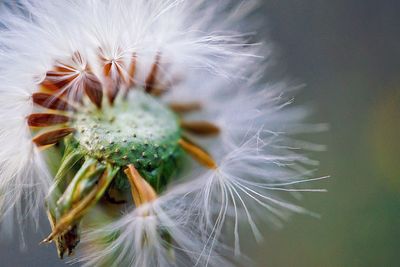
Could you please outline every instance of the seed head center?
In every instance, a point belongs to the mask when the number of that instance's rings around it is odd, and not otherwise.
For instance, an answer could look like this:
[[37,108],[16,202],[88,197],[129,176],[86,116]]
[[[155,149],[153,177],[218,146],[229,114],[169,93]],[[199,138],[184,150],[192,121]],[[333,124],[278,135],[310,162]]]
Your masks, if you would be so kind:
[[106,161],[117,165],[124,166],[131,163],[137,164],[138,163],[146,164],[166,158],[176,150],[180,136],[180,129],[177,118],[169,109],[152,97],[139,92],[134,92],[130,101],[121,101],[110,107],[104,107],[100,110],[79,113],[74,122],[77,131],[74,137],[83,151],[91,157]]

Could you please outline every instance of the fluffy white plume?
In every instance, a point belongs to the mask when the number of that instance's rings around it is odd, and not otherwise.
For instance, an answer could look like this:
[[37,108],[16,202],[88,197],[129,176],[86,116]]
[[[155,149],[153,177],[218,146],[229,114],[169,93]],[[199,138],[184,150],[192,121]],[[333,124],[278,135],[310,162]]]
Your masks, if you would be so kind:
[[[189,69],[203,70],[229,76],[237,72],[237,65],[229,67],[228,62],[223,60],[233,57],[245,57],[254,56],[251,46],[246,48],[246,36],[236,33],[237,26],[233,22],[246,15],[248,8],[255,1],[249,1],[230,14],[225,12],[231,1],[221,1],[217,4],[209,5],[208,1],[184,1],[180,0],[152,1],[139,0],[135,1],[120,0],[116,1],[34,1],[24,0],[20,2],[22,7],[20,12],[3,6],[1,23],[4,29],[0,38],[0,44],[4,49],[1,69],[11,75],[21,74],[28,79],[44,75],[55,63],[69,58],[78,50],[100,78],[102,70],[99,66],[99,54],[108,60],[112,60],[128,64],[133,54],[137,57],[138,70],[137,83],[141,83],[151,67],[158,52],[162,55],[160,73],[167,81],[173,79],[173,75],[186,75]],[[13,65],[7,64],[13,61]]]
[[[318,163],[308,158],[305,151],[324,150],[323,146],[313,144],[293,139],[293,134],[303,132],[317,132],[326,129],[326,125],[308,125],[302,122],[309,112],[305,109],[290,106],[293,101],[284,96],[293,90],[283,82],[259,87],[254,83],[257,79],[235,79],[222,81],[209,82],[209,86],[196,95],[183,89],[171,92],[167,99],[172,100],[176,99],[189,101],[200,100],[205,108],[202,114],[189,116],[193,119],[206,117],[219,125],[222,131],[219,140],[205,142],[216,157],[219,167],[215,170],[206,170],[201,167],[191,167],[189,173],[184,173],[177,183],[153,204],[127,214],[118,222],[93,231],[89,234],[88,247],[103,235],[118,232],[122,233],[105,249],[98,249],[101,253],[88,252],[83,259],[94,265],[110,260],[110,255],[120,255],[120,250],[124,252],[117,262],[137,265],[164,266],[175,265],[168,261],[168,247],[156,229],[168,229],[174,239],[174,246],[178,247],[176,254],[179,260],[175,263],[179,266],[205,266],[220,266],[221,260],[226,267],[225,258],[215,255],[229,251],[222,241],[228,238],[224,234],[232,230],[234,253],[240,256],[240,224],[249,226],[256,240],[263,240],[257,225],[261,221],[266,221],[277,227],[293,213],[314,214],[291,202],[298,200],[300,192],[322,192],[326,190],[310,188],[305,185],[309,182],[321,180],[328,177],[313,178],[313,169]],[[148,257],[141,258],[137,251],[144,245],[134,246],[135,240],[143,238],[142,234],[148,232],[153,242],[144,250]],[[228,102],[223,100],[227,94],[231,97]],[[148,217],[142,216],[143,212],[153,215]],[[157,262],[148,262],[149,258]]]
[[2,148],[0,152],[0,203],[1,219],[5,216],[16,216],[20,225],[28,216],[37,226],[40,209],[44,204],[43,200],[46,195],[51,182],[46,166],[39,152],[32,142],[30,133],[26,123],[25,117],[32,112],[32,105],[30,97],[30,91],[28,86],[21,84],[7,82],[7,78],[3,77],[0,92],[1,96],[0,101],[1,110],[0,115],[0,145]]
[[[219,80],[209,81],[208,87],[195,96],[184,89],[173,91],[169,98],[190,101],[200,100],[204,108],[202,113],[190,115],[191,119],[207,118],[221,127],[220,139],[202,143],[212,152],[218,163],[218,169],[200,173],[197,178],[190,178],[193,182],[186,184],[186,192],[191,192],[194,196],[189,213],[198,214],[198,225],[208,237],[205,246],[217,247],[214,243],[232,226],[235,254],[240,255],[240,245],[239,222],[249,225],[257,241],[263,239],[256,225],[260,221],[267,221],[280,228],[282,221],[287,219],[291,213],[311,213],[301,207],[290,203],[299,197],[299,192],[324,192],[325,190],[309,188],[303,185],[308,182],[321,180],[328,177],[312,178],[317,162],[308,158],[307,152],[324,150],[324,146],[294,139],[294,134],[324,131],[328,127],[324,124],[310,125],[303,123],[310,111],[305,108],[292,106],[293,99],[286,97],[298,88],[282,83],[259,85],[259,73],[250,69],[237,77],[250,77],[246,79]],[[199,138],[196,142],[203,142]]]
[[[9,208],[15,205],[23,195],[36,195],[35,201],[29,201],[30,209],[35,212],[49,182],[46,175],[38,171],[43,169],[37,152],[30,141],[30,133],[24,118],[33,110],[30,96],[37,88],[48,70],[58,63],[71,65],[71,56],[79,50],[83,61],[76,66],[78,71],[88,65],[93,69],[94,73],[101,77],[102,70],[98,63],[99,53],[106,59],[128,65],[133,55],[137,56],[138,72],[135,78],[135,84],[143,84],[157,54],[161,53],[160,73],[166,83],[172,83],[172,79],[178,79],[191,69],[200,72],[209,72],[230,76],[234,74],[225,59],[232,57],[247,57],[252,53],[242,47],[245,42],[244,37],[234,33],[236,26],[232,22],[244,16],[254,2],[250,1],[228,15],[224,11],[231,1],[222,1],[217,5],[210,5],[204,1],[183,1],[179,0],[153,1],[142,0],[134,1],[38,1],[23,0],[13,3],[3,3],[0,7],[1,16],[0,55],[1,99],[0,112],[1,124],[0,141],[2,148],[0,156],[1,172],[0,188],[3,206]],[[78,82],[72,94],[82,94]],[[39,190],[34,188],[41,186]]]
[[215,253],[209,246],[205,246],[204,233],[193,223],[196,218],[195,214],[187,214],[190,202],[184,195],[170,191],[167,196],[158,199],[150,204],[144,205],[124,215],[120,220],[89,232],[83,239],[83,256],[77,260],[85,262],[85,266],[133,266],[137,267],[144,266],[231,266],[231,262],[222,256]]
[[[257,240],[262,239],[256,223],[260,219],[269,221],[278,226],[293,212],[304,213],[304,209],[289,202],[289,198],[296,198],[301,191],[323,191],[301,187],[307,181],[312,174],[309,168],[317,164],[299,150],[320,150],[324,147],[293,139],[292,134],[323,130],[325,125],[310,126],[301,122],[308,114],[306,109],[289,107],[293,100],[285,98],[291,87],[283,83],[260,85],[260,78],[265,70],[260,67],[259,55],[265,55],[268,50],[247,40],[249,35],[239,33],[250,30],[242,20],[256,8],[256,1],[244,1],[236,5],[233,1],[141,0],[34,1],[24,0],[15,5],[3,5],[1,9],[0,62],[0,147],[0,195],[4,207],[16,206],[20,199],[30,200],[27,210],[36,212],[50,183],[38,153],[32,145],[25,118],[32,110],[30,95],[35,91],[47,72],[56,64],[73,65],[70,58],[78,51],[82,59],[76,67],[78,76],[87,65],[99,77],[103,77],[99,57],[114,64],[110,72],[118,72],[120,65],[129,66],[133,59],[138,64],[133,83],[142,86],[153,64],[158,64],[163,83],[168,86],[182,80],[167,96],[165,100],[200,101],[203,105],[203,111],[187,118],[202,118],[215,122],[221,129],[221,136],[216,140],[198,141],[209,148],[219,166],[216,170],[192,169],[190,174],[184,173],[176,186],[154,202],[130,212],[114,223],[89,232],[83,241],[88,243],[81,259],[89,266],[167,266],[171,265],[226,266],[230,263],[212,251],[216,248],[222,252],[227,250],[220,242],[222,229],[228,220],[232,221],[236,254],[240,254],[239,235],[239,222],[244,221],[249,225]],[[75,95],[81,93],[78,82],[73,91]],[[123,70],[121,76],[128,77],[129,73]],[[170,248],[175,247],[174,256]]]

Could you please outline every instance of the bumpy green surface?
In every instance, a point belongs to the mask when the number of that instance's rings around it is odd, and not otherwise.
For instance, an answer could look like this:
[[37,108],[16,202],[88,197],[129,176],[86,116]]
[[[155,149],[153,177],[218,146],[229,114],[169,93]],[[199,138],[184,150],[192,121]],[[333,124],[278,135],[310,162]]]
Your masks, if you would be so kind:
[[176,168],[182,152],[178,144],[181,134],[178,120],[175,114],[166,107],[150,96],[140,92],[135,92],[130,101],[122,101],[116,104],[112,107],[105,107],[101,110],[83,112],[77,115],[73,123],[77,130],[73,138],[72,142],[77,143],[77,147],[87,156],[106,162],[123,167],[129,164],[133,164],[143,177],[151,183],[154,188],[158,191],[165,185]]

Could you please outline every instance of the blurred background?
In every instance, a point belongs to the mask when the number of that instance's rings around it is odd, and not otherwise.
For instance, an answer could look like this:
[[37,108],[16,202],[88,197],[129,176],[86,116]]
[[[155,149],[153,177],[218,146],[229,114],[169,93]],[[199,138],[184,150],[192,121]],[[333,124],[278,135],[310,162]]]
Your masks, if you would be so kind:
[[390,0],[375,1],[371,0],[263,0],[264,10],[268,22],[267,31],[279,49],[279,64],[285,73],[307,85],[296,98],[297,103],[310,104],[316,111],[311,121],[328,122],[331,127],[329,132],[311,137],[328,146],[328,151],[316,155],[321,162],[319,176],[330,174],[332,179],[319,184],[330,192],[324,194],[305,194],[304,206],[320,214],[322,219],[316,220],[303,216],[294,216],[284,229],[279,231],[264,230],[266,238],[262,251],[253,251],[253,257],[260,266],[328,266],[332,267],[347,266],[400,266],[400,78],[400,1]]
[[[261,33],[274,41],[278,71],[307,86],[296,98],[296,104],[308,104],[317,111],[309,121],[329,123],[331,128],[329,132],[312,136],[312,140],[328,146],[328,151],[315,155],[321,163],[319,176],[330,174],[332,178],[315,185],[328,189],[328,193],[305,194],[302,205],[321,215],[320,219],[297,215],[280,231],[264,228],[265,240],[261,246],[249,240],[249,246],[255,248],[246,251],[258,266],[284,267],[293,266],[305,267],[322,266],[332,267],[353,266],[400,266],[400,141],[400,10],[400,0],[375,0],[262,0],[264,13],[268,23]],[[39,233],[29,239],[29,250],[21,254],[15,245],[0,243],[1,266],[64,266],[56,257],[54,246],[37,246],[38,241],[47,233]]]

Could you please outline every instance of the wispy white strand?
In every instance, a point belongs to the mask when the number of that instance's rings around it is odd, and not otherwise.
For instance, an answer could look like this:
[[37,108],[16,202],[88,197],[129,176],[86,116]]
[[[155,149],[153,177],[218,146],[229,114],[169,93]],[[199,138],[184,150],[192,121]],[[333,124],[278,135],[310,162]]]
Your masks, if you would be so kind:
[[44,203],[44,198],[50,185],[51,181],[47,168],[37,148],[33,145],[25,117],[32,112],[32,106],[29,89],[22,84],[11,83],[7,79],[3,78],[3,82],[0,89],[1,96],[0,101],[1,110],[0,117],[0,144],[1,148],[0,153],[0,219],[7,215],[9,221],[11,217],[16,217],[21,227],[27,218],[33,220],[33,225],[38,225],[39,213]]
[[[4,191],[15,183],[20,184],[25,168],[31,170],[36,168],[32,145],[29,140],[30,136],[24,119],[33,108],[29,98],[43,79],[45,74],[59,61],[69,65],[72,54],[79,51],[85,61],[78,69],[83,69],[88,63],[100,78],[101,70],[98,61],[99,47],[111,59],[120,58],[128,65],[133,52],[138,56],[138,74],[135,78],[138,84],[143,84],[157,52],[162,53],[162,68],[166,76],[183,75],[190,69],[204,70],[229,76],[234,75],[229,68],[224,68],[224,60],[231,57],[247,57],[254,53],[238,48],[246,42],[221,15],[231,1],[222,1],[217,5],[210,5],[204,1],[179,1],[175,0],[161,1],[149,1],[145,0],[131,1],[124,0],[112,1],[41,1],[21,0],[13,4],[4,3],[0,5],[1,19],[0,51],[2,56],[0,63],[0,77],[2,81],[0,114],[1,118],[0,141],[3,146],[0,156],[2,180],[0,190]],[[247,10],[236,10],[229,16],[229,20],[245,16]],[[77,80],[72,94],[82,94]],[[168,63],[169,69],[164,68],[164,63]],[[197,18],[193,24],[193,16]]]
[[[78,50],[85,61],[76,69],[84,69],[87,63],[100,78],[102,71],[98,58],[100,50],[108,60],[118,60],[128,66],[133,54],[137,56],[138,72],[134,83],[142,86],[158,52],[162,55],[160,74],[166,83],[180,78],[183,82],[167,95],[166,101],[174,100],[201,101],[204,109],[198,115],[189,115],[187,119],[206,119],[215,123],[221,128],[221,136],[215,141],[198,141],[208,146],[219,166],[217,170],[196,169],[180,180],[178,184],[154,202],[127,213],[120,220],[90,231],[83,237],[84,252],[78,260],[85,262],[86,266],[207,266],[228,266],[230,262],[218,254],[229,250],[222,243],[224,228],[230,221],[234,240],[234,254],[240,255],[240,229],[243,224],[249,225],[257,241],[263,240],[257,225],[259,221],[266,220],[279,227],[292,213],[312,213],[290,202],[301,192],[321,192],[325,190],[302,186],[308,181],[318,181],[325,177],[306,180],[314,174],[310,170],[319,163],[308,158],[303,150],[320,151],[325,147],[292,138],[295,134],[326,130],[326,125],[310,125],[303,122],[310,111],[301,107],[292,107],[293,99],[286,96],[298,88],[284,83],[259,84],[266,68],[261,67],[262,55],[268,55],[269,48],[257,43],[249,44],[252,35],[242,31],[251,32],[241,21],[257,7],[257,1],[243,1],[236,5],[231,1],[143,0],[34,1],[22,0],[20,8],[1,5],[0,66],[0,148],[0,206],[3,212],[11,212],[11,207],[16,207],[19,221],[28,214],[37,214],[51,183],[39,152],[33,147],[25,118],[34,108],[29,97],[57,61],[71,65],[71,56]],[[171,245],[166,242],[165,231],[174,239]],[[73,93],[83,93],[77,81]],[[175,261],[171,257],[170,246],[175,248]]]
[[85,266],[156,266],[232,266],[228,260],[216,254],[208,247],[204,245],[202,234],[192,220],[194,216],[186,213],[188,203],[183,203],[184,196],[171,193],[167,197],[162,197],[150,204],[145,205],[126,214],[120,220],[98,229],[94,229],[86,234],[83,240],[83,255],[76,261],[83,261]]
[[[282,223],[292,213],[305,213],[318,216],[282,198],[283,194],[277,195],[278,191],[288,194],[285,199],[291,198],[290,193],[305,192],[326,192],[322,189],[304,188],[293,188],[292,186],[306,182],[306,180],[293,180],[294,171],[287,169],[285,175],[274,176],[274,157],[269,157],[267,147],[257,146],[257,137],[253,137],[242,145],[223,158],[217,171],[209,172],[199,177],[197,197],[192,208],[198,211],[200,224],[210,237],[207,243],[213,246],[212,242],[220,239],[223,227],[227,226],[227,221],[233,221],[234,250],[236,255],[240,255],[239,229],[239,222],[249,225],[257,241],[261,241],[262,237],[255,222],[262,220],[267,220],[279,227]],[[281,160],[290,161],[297,161],[288,157]],[[309,182],[324,179],[324,178],[309,179]]]

